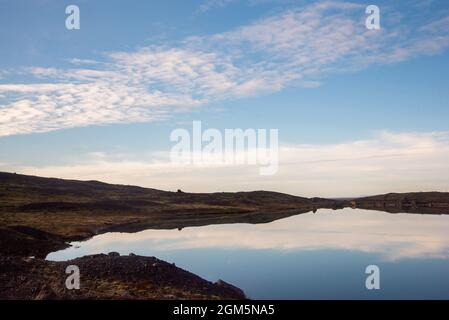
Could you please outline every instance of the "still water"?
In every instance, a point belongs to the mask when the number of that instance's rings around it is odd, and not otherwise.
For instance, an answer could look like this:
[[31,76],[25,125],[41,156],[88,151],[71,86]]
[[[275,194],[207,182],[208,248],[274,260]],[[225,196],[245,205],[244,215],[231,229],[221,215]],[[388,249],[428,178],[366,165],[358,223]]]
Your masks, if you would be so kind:
[[[72,247],[49,254],[46,259],[56,261],[68,260],[86,255],[116,251],[123,255],[131,253],[146,256],[155,256],[212,281],[222,279],[243,289],[248,297],[252,299],[421,299],[449,299],[449,215],[392,214],[382,212],[348,208],[336,211],[324,209],[279,220],[265,224],[233,224],[186,228],[181,230],[147,230],[135,233],[105,233],[83,242],[72,242]],[[380,290],[367,290],[365,286],[367,265],[377,265],[380,269]]]

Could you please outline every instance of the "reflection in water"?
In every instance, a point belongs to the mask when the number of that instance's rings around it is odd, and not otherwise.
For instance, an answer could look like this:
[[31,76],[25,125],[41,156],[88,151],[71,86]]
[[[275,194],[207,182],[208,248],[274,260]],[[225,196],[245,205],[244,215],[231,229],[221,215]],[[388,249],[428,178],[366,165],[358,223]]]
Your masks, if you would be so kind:
[[[210,280],[225,279],[244,289],[251,297],[258,298],[407,298],[432,298],[449,297],[449,280],[441,281],[440,277],[445,279],[449,264],[449,216],[405,214],[393,214],[356,209],[344,209],[339,211],[325,210],[295,216],[265,224],[234,224],[167,230],[147,230],[136,233],[109,233],[97,236],[85,242],[75,242],[73,247],[49,254],[48,260],[66,260],[90,254],[115,251],[125,254],[151,255],[172,262]],[[364,267],[373,263],[382,266],[383,289],[375,293],[364,290]],[[390,278],[390,288],[385,281]],[[402,290],[411,285],[412,290]]]
[[445,258],[449,256],[449,216],[392,214],[362,210],[345,209],[338,211],[324,209],[315,214],[311,213],[296,216],[261,225],[240,224],[217,225],[171,230],[147,230],[135,233],[108,233],[99,235],[88,241],[72,243],[74,247],[50,254],[48,260],[65,260],[94,253],[116,251],[125,254],[132,252],[147,254],[151,252],[208,248],[235,249],[272,249],[281,251],[304,250],[340,249],[379,253],[387,260],[396,260],[410,258]]

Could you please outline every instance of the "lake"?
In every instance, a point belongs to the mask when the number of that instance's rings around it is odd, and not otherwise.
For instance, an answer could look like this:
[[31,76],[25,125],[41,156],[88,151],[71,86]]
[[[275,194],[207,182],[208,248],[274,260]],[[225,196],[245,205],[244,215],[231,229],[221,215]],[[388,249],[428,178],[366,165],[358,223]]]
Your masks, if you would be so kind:
[[[122,233],[114,232],[102,234],[82,242],[72,242],[72,247],[47,255],[48,260],[61,261],[98,253],[118,252],[123,255],[133,253],[144,256],[155,256],[212,281],[222,279],[243,289],[250,299],[449,299],[449,215],[394,214],[377,211],[345,208],[340,210],[321,209],[314,213],[306,213],[264,224],[227,224],[169,230],[147,230],[135,233]],[[380,290],[367,290],[365,286],[366,277],[365,270],[368,265],[377,265],[380,270]]]

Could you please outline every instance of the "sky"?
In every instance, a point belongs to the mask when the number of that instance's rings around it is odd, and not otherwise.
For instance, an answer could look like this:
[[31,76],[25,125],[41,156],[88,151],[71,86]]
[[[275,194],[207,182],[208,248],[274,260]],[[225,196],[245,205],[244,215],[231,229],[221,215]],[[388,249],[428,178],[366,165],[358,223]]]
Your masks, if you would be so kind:
[[[449,2],[442,0],[400,1],[299,1],[288,0],[110,1],[0,0],[0,170],[35,175],[137,185],[168,190],[203,192],[270,190],[305,196],[354,196],[394,192],[425,191],[449,191]],[[168,155],[173,145],[169,135],[177,128],[192,130],[192,121],[201,121],[203,128],[277,129],[279,133],[279,170],[272,176],[261,176],[256,165],[172,165]],[[380,30],[367,30],[365,9],[372,3],[380,8]],[[80,30],[68,30],[65,25],[67,5],[77,5],[80,10]]]

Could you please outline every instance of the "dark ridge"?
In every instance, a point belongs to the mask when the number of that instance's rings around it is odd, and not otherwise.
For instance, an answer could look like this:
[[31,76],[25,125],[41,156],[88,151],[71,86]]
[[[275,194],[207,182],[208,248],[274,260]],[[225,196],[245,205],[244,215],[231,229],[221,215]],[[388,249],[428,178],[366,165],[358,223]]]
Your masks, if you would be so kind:
[[[199,277],[174,265],[153,257],[143,257],[134,255],[122,256],[116,253],[87,256],[66,262],[53,262],[41,260],[0,255],[0,288],[0,299],[52,300],[69,299],[185,299],[246,299],[245,295],[242,290],[221,280],[213,283]],[[79,290],[68,290],[65,286],[65,282],[60,279],[67,279],[66,268],[69,264],[78,266],[82,275],[82,284]]]

